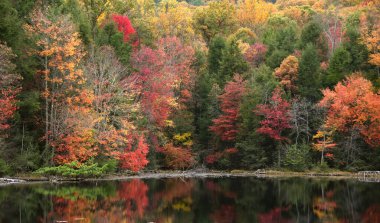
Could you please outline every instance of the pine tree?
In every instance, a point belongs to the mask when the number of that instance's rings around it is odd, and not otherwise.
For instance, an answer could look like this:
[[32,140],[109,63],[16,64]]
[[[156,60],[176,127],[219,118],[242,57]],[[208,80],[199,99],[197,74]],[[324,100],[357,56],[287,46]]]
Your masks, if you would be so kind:
[[315,101],[319,99],[321,95],[319,88],[320,88],[319,73],[319,61],[317,52],[315,48],[312,44],[308,44],[302,54],[299,64],[299,74],[297,83],[300,95],[306,98],[311,101]]

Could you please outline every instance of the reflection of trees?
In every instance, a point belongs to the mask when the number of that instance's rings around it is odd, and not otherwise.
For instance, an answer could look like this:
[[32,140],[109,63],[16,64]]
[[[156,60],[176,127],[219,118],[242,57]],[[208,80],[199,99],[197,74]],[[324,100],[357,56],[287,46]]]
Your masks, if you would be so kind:
[[283,211],[288,211],[288,208],[287,208],[278,207],[274,208],[268,212],[260,214],[259,217],[259,222],[262,223],[288,223],[293,222],[290,218],[286,217],[285,218],[282,214]]
[[369,223],[380,222],[380,204],[374,204],[367,208],[363,215],[362,220],[363,223]]
[[207,190],[211,193],[218,193],[224,196],[225,197],[233,199],[237,196],[235,192],[232,191],[222,187],[217,183],[211,180],[207,180],[205,184]]
[[191,210],[193,210],[193,203],[192,192],[194,188],[196,181],[193,179],[166,179],[165,182],[161,182],[155,189],[152,198],[152,207],[154,208],[156,217],[156,222],[175,222],[181,220],[185,222],[190,221],[191,217]]
[[315,197],[313,201],[313,212],[318,218],[319,219],[324,222],[338,222],[338,220],[335,214],[335,209],[337,208],[337,204],[333,199],[334,192],[332,191],[328,191],[325,193],[323,189],[322,187],[322,189],[321,196]]
[[161,201],[166,206],[174,201],[174,200],[183,198],[191,196],[191,193],[193,189],[195,183],[194,179],[183,180],[177,179],[167,179],[163,189],[158,191],[159,192],[155,192],[154,197],[154,204],[159,206]]
[[116,181],[73,184],[65,184],[15,185],[11,187],[0,187],[0,210],[7,210],[0,212],[0,222],[53,222],[63,220],[70,222],[203,222],[237,222],[241,223],[262,222],[373,222],[380,222],[380,193],[377,189],[378,185],[351,181],[311,180],[299,179],[274,179],[270,180],[253,178],[224,178],[220,179],[155,179],[143,181],[138,179],[120,182]]
[[235,193],[235,189],[231,183],[232,181],[228,179],[221,179],[216,181],[211,179],[207,179],[204,186],[207,190],[207,193],[210,197],[213,202],[212,212],[213,213],[209,214],[211,220],[216,223],[229,223],[236,222],[237,213],[236,212],[235,202],[232,202],[237,198],[237,194]]
[[46,195],[52,196],[52,206],[53,210],[48,213],[47,216],[40,220],[42,222],[47,222],[64,221],[73,222],[77,221],[84,222],[102,222],[106,219],[106,222],[124,222],[126,219],[129,222],[133,222],[137,219],[141,219],[144,215],[144,209],[149,205],[149,200],[147,196],[148,186],[141,180],[136,179],[134,180],[121,182],[118,184],[117,193],[115,186],[112,191],[111,189],[104,186],[97,187],[96,185],[91,185],[91,187],[66,187],[44,190],[38,189],[39,192]]
[[135,217],[133,218],[139,217],[143,217],[144,211],[144,209],[148,206],[149,202],[147,195],[148,187],[144,182],[140,180],[134,179],[134,180],[122,182],[119,188],[118,193],[118,199],[120,199],[125,202],[125,213],[128,218]]
[[236,222],[236,211],[234,206],[232,205],[222,205],[219,209],[215,210],[211,215],[211,219],[216,223],[229,223]]

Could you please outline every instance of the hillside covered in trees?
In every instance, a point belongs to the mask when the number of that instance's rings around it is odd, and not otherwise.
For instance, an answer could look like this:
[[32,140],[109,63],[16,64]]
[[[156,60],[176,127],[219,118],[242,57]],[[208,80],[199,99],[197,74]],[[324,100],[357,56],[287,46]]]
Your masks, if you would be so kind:
[[354,171],[380,169],[380,2],[376,0],[280,0],[276,1],[248,0],[219,1],[195,0],[0,0],[0,129],[0,174],[10,174],[34,171],[60,173],[81,169],[92,173],[129,170],[135,172],[142,170],[207,168],[214,169],[254,169],[279,167],[299,171],[315,168],[324,169],[331,168]]

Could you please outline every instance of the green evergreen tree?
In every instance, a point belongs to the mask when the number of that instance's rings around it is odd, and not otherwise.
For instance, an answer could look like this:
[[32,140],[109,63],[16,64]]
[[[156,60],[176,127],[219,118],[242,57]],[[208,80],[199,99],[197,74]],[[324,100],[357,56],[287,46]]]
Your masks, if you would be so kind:
[[217,77],[216,80],[220,87],[223,88],[226,82],[230,80],[234,74],[239,73],[237,74],[242,74],[247,71],[249,67],[248,64],[243,57],[243,56],[238,46],[238,43],[236,39],[234,39],[230,41],[229,42],[224,50],[223,49],[219,72]]
[[300,48],[303,49],[307,46],[308,43],[311,43],[315,45],[316,46],[321,35],[322,31],[322,29],[320,25],[314,21],[310,21],[312,22],[307,23],[303,29],[301,33],[300,40]]
[[351,57],[351,63],[348,69],[352,72],[360,70],[366,70],[368,67],[368,54],[369,54],[366,46],[362,43],[359,29],[360,23],[359,13],[355,13],[349,17],[346,26],[346,32],[345,34],[348,38],[348,40],[343,43],[343,47],[350,53]]
[[266,148],[262,146],[262,142],[263,138],[255,131],[260,125],[260,118],[253,111],[259,103],[260,104],[264,103],[269,99],[274,88],[278,85],[278,81],[274,77],[272,69],[265,65],[262,65],[249,73],[248,78],[247,93],[243,98],[240,110],[241,124],[236,146],[242,155],[242,167],[250,169],[254,169],[261,168],[267,165],[270,159],[270,155]]
[[210,74],[217,74],[220,69],[221,60],[223,51],[226,47],[226,42],[224,38],[220,36],[216,36],[216,37],[212,39],[209,47],[208,58],[208,69]]
[[327,74],[323,81],[324,87],[332,87],[342,80],[345,76],[349,74],[351,69],[352,58],[350,53],[347,49],[342,46],[337,49],[334,52],[329,62],[329,67],[327,71]]
[[313,44],[308,44],[302,54],[299,64],[299,74],[297,84],[301,96],[306,98],[311,101],[315,102],[320,99],[321,95],[320,88],[319,69],[320,65],[317,52]]
[[267,64],[273,69],[279,66],[284,58],[293,53],[297,42],[297,26],[296,22],[286,17],[278,16],[274,16],[269,19],[268,24],[263,36],[263,41],[268,47],[267,56],[266,54]]

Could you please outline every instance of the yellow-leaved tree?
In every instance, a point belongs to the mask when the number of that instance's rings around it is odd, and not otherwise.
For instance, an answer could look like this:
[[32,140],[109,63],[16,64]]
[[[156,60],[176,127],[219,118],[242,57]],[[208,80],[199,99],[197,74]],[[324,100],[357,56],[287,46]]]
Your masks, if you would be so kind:
[[37,48],[34,54],[39,57],[42,69],[37,71],[43,87],[42,92],[42,96],[44,100],[45,123],[45,153],[51,161],[60,164],[75,161],[83,162],[90,158],[94,153],[92,145],[92,112],[93,94],[90,90],[86,88],[86,79],[80,66],[84,53],[79,36],[68,16],[58,16],[48,10],[36,9],[31,15],[31,24],[25,26],[26,31],[29,33],[31,38],[36,39]]

